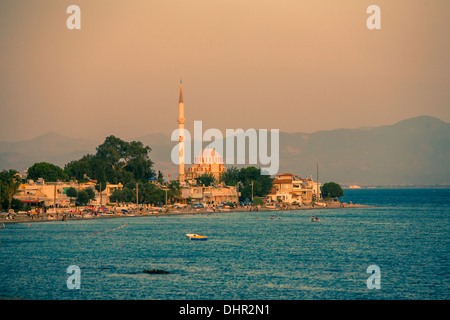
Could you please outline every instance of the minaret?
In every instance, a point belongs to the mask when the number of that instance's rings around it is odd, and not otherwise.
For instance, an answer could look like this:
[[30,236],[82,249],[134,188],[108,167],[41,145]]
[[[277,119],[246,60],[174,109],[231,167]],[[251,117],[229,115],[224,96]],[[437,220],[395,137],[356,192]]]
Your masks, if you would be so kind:
[[184,107],[183,96],[182,87],[182,83],[180,80],[179,106],[179,115],[177,121],[178,119],[179,127],[179,181],[184,183],[185,179],[185,172],[184,145],[184,125],[185,121],[184,114]]

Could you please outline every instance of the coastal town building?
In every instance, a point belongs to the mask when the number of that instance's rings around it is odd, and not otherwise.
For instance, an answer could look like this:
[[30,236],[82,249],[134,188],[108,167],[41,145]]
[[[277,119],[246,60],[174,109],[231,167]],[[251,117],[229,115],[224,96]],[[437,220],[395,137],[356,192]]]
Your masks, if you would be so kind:
[[123,188],[123,184],[106,184],[106,188],[100,193],[95,189],[96,183],[91,181],[90,182],[78,183],[77,181],[63,182],[45,182],[45,180],[41,178],[36,181],[30,180],[20,185],[17,194],[13,197],[26,204],[35,205],[43,205],[48,207],[52,206],[67,207],[74,203],[72,198],[68,197],[66,193],[69,188],[74,188],[78,191],[90,188],[95,192],[95,199],[90,201],[90,205],[98,205],[100,206],[109,203],[109,198],[115,190],[119,190]]
[[289,173],[284,173],[282,174],[278,174],[273,181],[273,187],[267,198],[272,202],[282,202],[292,204],[292,203],[303,204],[309,204],[316,200],[320,199],[321,195],[320,186],[320,182],[315,182],[310,178],[302,179],[297,175]]
[[227,202],[235,203],[239,203],[239,194],[238,190],[236,186],[227,186],[223,185],[217,186],[196,186],[192,185],[183,187],[181,196],[182,202],[187,203],[189,198],[191,203],[200,203],[214,205],[219,205],[223,203],[229,203]]
[[226,171],[221,155],[214,149],[203,149],[199,155],[195,159],[194,164],[190,167],[186,173],[185,179],[191,183],[195,183],[195,179],[202,175],[206,173],[212,174],[217,181],[219,181],[221,174]]

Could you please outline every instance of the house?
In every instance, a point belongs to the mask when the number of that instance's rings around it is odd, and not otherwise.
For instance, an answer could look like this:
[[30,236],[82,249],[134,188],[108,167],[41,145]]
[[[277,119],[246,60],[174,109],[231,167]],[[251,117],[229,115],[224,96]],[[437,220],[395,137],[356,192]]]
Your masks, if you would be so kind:
[[66,193],[69,188],[73,188],[78,191],[90,188],[95,192],[95,199],[91,200],[91,204],[96,205],[103,205],[109,203],[109,198],[115,190],[124,188],[122,184],[106,184],[106,188],[100,193],[95,189],[96,183],[91,181],[83,183],[78,183],[77,181],[63,182],[46,182],[41,178],[36,181],[30,180],[19,186],[17,194],[13,197],[27,204],[50,206],[68,207],[73,201]]
[[282,202],[292,204],[292,203],[305,204],[310,204],[315,199],[321,196],[320,189],[320,183],[315,183],[311,178],[302,179],[297,175],[289,173],[284,173],[276,176],[276,177],[273,181],[273,187],[268,197],[269,201],[276,202]]
[[213,186],[182,186],[182,192],[181,197],[183,202],[190,198],[193,203],[215,204],[214,205],[228,202],[237,203],[239,202],[239,194],[238,190],[236,186],[215,185]]

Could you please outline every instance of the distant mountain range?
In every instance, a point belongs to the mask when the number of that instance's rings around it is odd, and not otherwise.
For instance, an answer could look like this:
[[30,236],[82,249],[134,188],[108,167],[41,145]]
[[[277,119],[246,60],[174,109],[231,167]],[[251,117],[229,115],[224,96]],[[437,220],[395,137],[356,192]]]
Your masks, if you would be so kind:
[[30,140],[14,142],[0,141],[0,170],[5,169],[15,169],[20,172],[26,169],[37,162],[48,162],[62,167],[70,161],[79,159],[84,155],[88,153],[94,153],[96,147],[100,143],[84,139],[69,138],[54,132],[50,132],[46,134]]
[[[316,180],[316,163],[319,162],[319,178],[321,182],[333,181],[346,185],[376,185],[380,186],[397,185],[419,185],[450,184],[450,124],[430,116],[420,116],[389,125],[368,128],[340,129],[310,133],[290,133],[280,132],[280,173],[288,172],[298,174],[302,177],[312,177]],[[87,153],[95,153],[95,149],[102,141],[71,138],[52,132],[28,141],[12,142],[0,142],[0,169],[14,169],[22,171],[37,162],[49,162],[62,167],[69,162],[80,158]],[[168,134],[150,134],[133,139],[151,147],[150,157],[155,163],[154,168],[172,176],[176,175],[177,169],[171,161],[171,152],[176,143],[171,141]]]

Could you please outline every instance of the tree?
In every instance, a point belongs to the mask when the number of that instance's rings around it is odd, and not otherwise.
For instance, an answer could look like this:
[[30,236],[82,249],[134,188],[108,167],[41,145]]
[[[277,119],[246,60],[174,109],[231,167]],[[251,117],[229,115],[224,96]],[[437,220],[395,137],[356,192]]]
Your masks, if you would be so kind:
[[87,205],[89,201],[89,197],[88,193],[84,190],[80,190],[77,195],[77,199],[76,200],[77,204],[82,205]]
[[25,206],[23,202],[17,199],[13,198],[11,201],[11,209],[12,209],[16,212],[24,210]]
[[203,174],[196,178],[197,184],[197,185],[202,186],[202,185],[207,186],[211,186],[215,181],[216,180],[214,176],[211,172],[207,172]]
[[134,202],[136,201],[136,197],[135,190],[133,190],[127,187],[125,187],[120,190],[115,190],[110,197],[110,201],[112,202],[121,203],[130,202]]
[[153,162],[149,159],[148,154],[151,150],[151,148],[142,144],[142,142],[133,141],[131,142],[126,142],[114,136],[108,136],[103,144],[97,147],[97,152],[96,157],[102,160],[102,163],[107,166],[106,170],[112,169],[112,175],[120,176],[122,172],[130,172],[132,177],[136,180],[144,181],[155,176],[155,172],[151,169]]
[[94,163],[96,158],[90,154],[83,156],[80,160],[72,161],[65,165],[64,172],[72,179],[77,180],[80,182],[87,182],[86,176],[94,177],[94,173],[95,167]]
[[227,171],[221,174],[220,181],[224,182],[227,186],[236,186],[239,181],[239,169],[236,168],[238,167],[230,167]]
[[179,181],[175,180],[174,180],[170,182],[168,186],[169,189],[168,194],[168,198],[172,201],[175,199],[179,198],[181,195],[181,186]]
[[67,181],[69,177],[64,171],[63,169],[53,164],[45,162],[39,162],[41,163],[36,163],[31,166],[28,170],[27,178],[29,179],[36,180],[42,178],[47,182],[55,182],[59,180],[62,181]]
[[259,197],[254,197],[253,204],[256,205],[263,205],[265,204],[263,199]]
[[66,195],[71,198],[73,198],[77,197],[77,190],[73,187],[71,187],[66,190]]
[[77,190],[75,188],[71,187],[66,190],[66,195],[70,198],[70,202],[72,202],[72,198],[76,198],[78,194]]
[[164,176],[162,172],[158,170],[157,181],[158,183],[163,184],[164,182]]
[[139,198],[142,203],[150,204],[154,204],[163,203],[165,200],[165,191],[160,188],[154,184],[146,182],[141,186],[143,187],[139,186]]
[[153,164],[148,155],[152,148],[135,141],[129,142],[124,141],[114,136],[110,136],[105,139],[104,143],[98,146],[95,155],[88,154],[79,160],[73,161],[66,165],[64,170],[70,177],[74,177],[80,181],[85,180],[85,174],[103,185],[102,187],[106,186],[106,182],[116,184],[120,182],[124,184],[140,182],[145,183],[149,179],[155,177],[155,173],[152,168]]
[[91,200],[95,199],[95,193],[93,189],[91,188],[86,188],[85,191],[87,193],[89,200]]
[[334,182],[328,182],[323,185],[321,189],[322,190],[322,194],[324,198],[329,198],[340,197],[344,195],[343,191],[339,184],[338,184]]
[[17,191],[21,182],[20,176],[19,176],[17,170],[10,170],[5,170],[1,172],[0,171],[1,197],[2,201],[6,201],[7,212],[11,209],[14,194],[18,192]]
[[124,198],[124,194],[122,190],[117,189],[115,190],[114,190],[110,197],[110,201],[114,203],[121,203],[125,201]]
[[273,179],[269,175],[265,175],[261,174],[261,169],[254,167],[248,167],[242,168],[239,172],[239,180],[242,184],[241,196],[240,199],[251,199],[255,197],[259,197],[263,198],[267,196],[270,192],[272,188],[272,183]]

